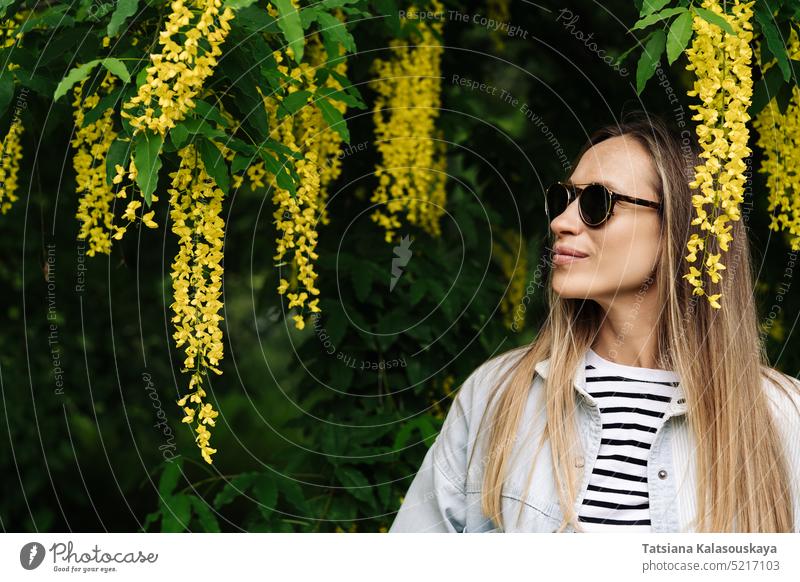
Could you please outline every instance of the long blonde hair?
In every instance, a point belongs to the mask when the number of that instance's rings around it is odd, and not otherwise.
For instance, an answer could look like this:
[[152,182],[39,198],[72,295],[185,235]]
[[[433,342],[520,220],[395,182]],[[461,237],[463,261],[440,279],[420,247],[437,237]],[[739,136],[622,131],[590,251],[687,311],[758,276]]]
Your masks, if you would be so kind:
[[[731,222],[733,241],[723,260],[727,268],[721,281],[721,309],[713,309],[705,298],[693,294],[687,279],[686,244],[693,231],[704,237],[698,226],[691,226],[693,211],[689,183],[700,160],[696,141],[671,131],[661,119],[635,111],[618,123],[596,130],[578,154],[576,164],[591,146],[610,137],[625,135],[641,142],[651,154],[660,181],[658,195],[664,206],[661,222],[663,244],[655,273],[661,309],[657,326],[657,350],[661,367],[677,372],[686,396],[688,426],[696,438],[697,512],[693,523],[695,532],[791,532],[794,520],[787,467],[762,382],[762,374],[788,392],[797,388],[787,381],[784,387],[772,373],[760,334],[753,294],[753,276],[746,226],[742,220]],[[574,376],[586,349],[592,345],[604,313],[594,301],[562,298],[554,293],[548,279],[546,290],[550,313],[532,344],[517,349],[518,357],[492,390],[489,402],[496,400],[488,443],[489,456],[483,478],[481,506],[483,513],[503,528],[501,490],[508,473],[512,450],[538,362],[550,357],[549,372],[544,384],[547,422],[536,455],[549,438],[556,485],[563,517],[559,532],[569,524],[581,532],[574,506],[583,469],[575,468],[576,441]],[[709,252],[720,252],[710,243]]]

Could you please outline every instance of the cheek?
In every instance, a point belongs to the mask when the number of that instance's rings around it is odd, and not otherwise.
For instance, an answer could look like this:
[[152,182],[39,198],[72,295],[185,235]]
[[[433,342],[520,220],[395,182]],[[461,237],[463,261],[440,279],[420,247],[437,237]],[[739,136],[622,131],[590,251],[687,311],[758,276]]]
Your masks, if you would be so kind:
[[654,267],[659,251],[658,222],[651,224],[639,223],[636,228],[618,228],[610,229],[597,238],[598,253],[597,258],[598,275],[603,275],[625,284],[638,284],[648,276]]

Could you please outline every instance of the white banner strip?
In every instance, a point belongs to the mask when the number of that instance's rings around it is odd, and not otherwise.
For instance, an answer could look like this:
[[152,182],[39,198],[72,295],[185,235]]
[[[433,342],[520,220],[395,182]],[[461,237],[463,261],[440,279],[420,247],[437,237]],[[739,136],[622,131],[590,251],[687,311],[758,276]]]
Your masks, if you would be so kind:
[[136,580],[206,580],[211,581],[268,580],[381,581],[474,580],[478,581],[578,579],[595,581],[660,580],[715,580],[800,581],[800,534],[535,534],[479,535],[355,533],[307,534],[114,534],[91,533],[71,534],[12,534],[0,535],[0,579],[8,581],[62,579]]

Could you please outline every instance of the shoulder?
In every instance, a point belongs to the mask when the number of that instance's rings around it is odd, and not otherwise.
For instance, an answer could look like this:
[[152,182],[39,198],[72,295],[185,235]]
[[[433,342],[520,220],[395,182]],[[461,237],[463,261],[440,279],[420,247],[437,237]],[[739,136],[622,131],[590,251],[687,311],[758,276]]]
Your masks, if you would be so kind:
[[769,400],[774,415],[779,424],[792,431],[795,438],[800,434],[800,380],[777,370],[773,368],[762,367],[762,371],[764,391]]
[[524,345],[504,352],[489,359],[476,368],[465,380],[458,395],[463,403],[477,403],[486,401],[499,381],[505,377],[529,350],[529,345]]

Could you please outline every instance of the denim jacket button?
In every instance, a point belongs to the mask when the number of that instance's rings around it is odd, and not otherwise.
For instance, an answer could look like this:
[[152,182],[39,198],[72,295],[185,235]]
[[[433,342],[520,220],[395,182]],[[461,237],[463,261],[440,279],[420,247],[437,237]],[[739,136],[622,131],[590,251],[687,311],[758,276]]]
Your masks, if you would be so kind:
[[660,469],[658,473],[658,477],[661,479],[665,479],[667,476],[667,471],[663,469]]

